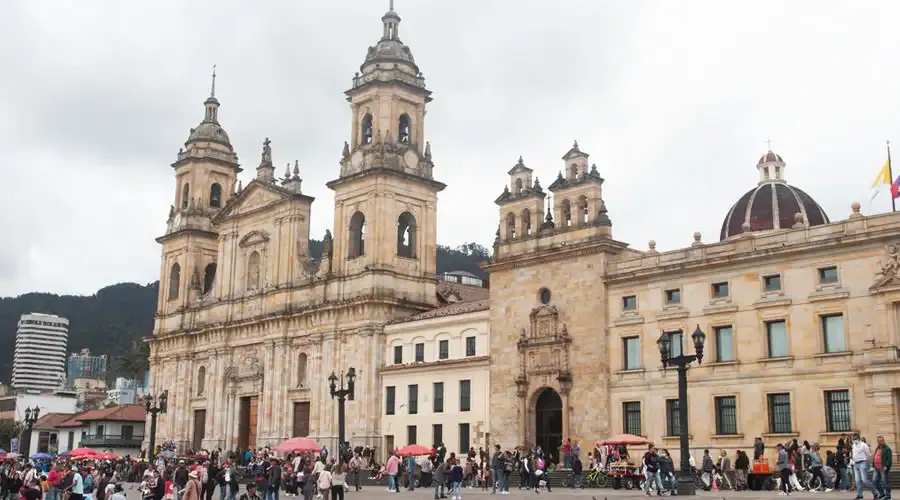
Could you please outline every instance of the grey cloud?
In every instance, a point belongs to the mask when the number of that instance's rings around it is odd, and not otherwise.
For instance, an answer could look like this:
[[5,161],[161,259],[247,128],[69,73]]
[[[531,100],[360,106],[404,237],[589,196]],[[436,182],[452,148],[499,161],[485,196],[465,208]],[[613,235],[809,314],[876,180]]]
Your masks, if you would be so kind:
[[[787,179],[815,197],[834,220],[846,217],[851,201],[862,200],[864,213],[890,209],[885,196],[868,206],[869,187],[884,159],[884,141],[900,131],[893,48],[900,46],[900,36],[889,22],[900,14],[900,7],[886,2],[852,5],[836,1],[759,2],[663,1],[612,2],[512,0],[449,2],[437,0],[398,0],[402,39],[409,44],[434,94],[425,129],[435,153],[436,177],[449,185],[439,200],[439,241],[450,245],[473,240],[490,246],[498,219],[494,200],[507,181],[506,172],[520,154],[546,185],[561,167],[560,157],[576,138],[601,171],[615,237],[641,249],[653,238],[661,250],[689,245],[693,231],[702,231],[704,241],[716,241],[722,218],[733,202],[756,183],[754,163],[765,150],[767,137],[788,162]],[[139,6],[125,2],[60,3],[49,0],[11,0],[0,10],[0,63],[0,165],[8,191],[0,199],[0,232],[10,236],[0,250],[0,295],[42,291],[89,293],[108,283],[158,279],[159,248],[152,239],[161,232],[175,190],[170,165],[190,130],[200,121],[212,64],[218,64],[217,94],[222,104],[220,117],[250,177],[264,137],[272,138],[276,164],[299,159],[306,192],[316,197],[311,232],[319,237],[333,221],[332,196],[324,184],[338,174],[337,160],[349,130],[349,111],[343,95],[367,50],[380,36],[380,18],[388,3],[357,0],[248,3],[237,0],[184,2],[167,0]]]

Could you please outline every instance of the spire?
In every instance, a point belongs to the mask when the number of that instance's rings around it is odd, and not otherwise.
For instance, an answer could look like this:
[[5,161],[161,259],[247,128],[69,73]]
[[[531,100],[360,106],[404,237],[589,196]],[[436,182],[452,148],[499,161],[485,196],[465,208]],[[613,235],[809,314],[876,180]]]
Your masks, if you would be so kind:
[[210,91],[210,95],[204,103],[206,110],[204,122],[218,123],[217,118],[217,112],[219,105],[219,101],[215,98],[216,65],[213,65],[212,82]]
[[381,18],[384,25],[384,30],[382,40],[399,40],[399,24],[401,20],[399,16],[394,10],[394,4],[393,0],[389,0],[389,11]]
[[287,181],[290,177],[291,175],[290,162],[287,162],[286,164],[286,168],[284,176],[285,181]]
[[293,177],[296,179],[300,178],[299,177],[299,160],[295,160],[295,162],[293,172]]

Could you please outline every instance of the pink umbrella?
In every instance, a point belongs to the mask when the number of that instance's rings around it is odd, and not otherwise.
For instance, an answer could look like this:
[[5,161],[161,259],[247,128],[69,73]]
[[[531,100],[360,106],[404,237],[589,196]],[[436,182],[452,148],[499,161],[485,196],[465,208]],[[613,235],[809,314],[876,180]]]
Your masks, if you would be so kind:
[[430,455],[431,449],[426,447],[422,445],[414,444],[409,445],[405,446],[396,451],[396,454],[400,456],[412,455],[413,456],[419,456]]
[[285,441],[274,448],[277,451],[286,453],[299,452],[318,452],[321,450],[321,446],[312,439],[307,437],[295,437]]
[[97,453],[96,451],[88,448],[77,448],[68,453],[70,457],[87,457],[96,455]]

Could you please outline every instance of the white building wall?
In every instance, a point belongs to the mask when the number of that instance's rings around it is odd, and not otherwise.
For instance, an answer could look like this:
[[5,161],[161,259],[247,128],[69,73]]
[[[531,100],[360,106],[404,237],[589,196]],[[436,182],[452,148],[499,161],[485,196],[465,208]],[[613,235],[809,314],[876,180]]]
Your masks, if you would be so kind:
[[[488,440],[490,409],[489,403],[490,379],[488,351],[489,347],[489,314],[487,310],[389,325],[385,329],[385,364],[382,368],[381,411],[382,433],[385,437],[384,452],[389,452],[388,447],[399,448],[408,444],[418,444],[429,447],[435,445],[434,426],[441,425],[442,440],[449,452],[465,452],[469,446],[485,447]],[[460,411],[460,383],[463,379],[470,381],[470,411]],[[443,382],[443,412],[434,412],[434,383]],[[413,384],[418,386],[417,413],[409,414],[408,386]],[[388,416],[386,396],[389,387],[395,387],[394,414]],[[460,442],[460,424],[468,424],[469,438],[464,444]],[[466,345],[468,337],[475,337],[475,355],[467,356]],[[440,340],[447,340],[449,349],[447,359],[440,359]],[[424,344],[424,360],[418,363],[415,358],[417,344]],[[395,346],[401,346],[403,352],[402,363],[394,364]],[[408,432],[410,426],[415,426],[416,443],[409,443]]]

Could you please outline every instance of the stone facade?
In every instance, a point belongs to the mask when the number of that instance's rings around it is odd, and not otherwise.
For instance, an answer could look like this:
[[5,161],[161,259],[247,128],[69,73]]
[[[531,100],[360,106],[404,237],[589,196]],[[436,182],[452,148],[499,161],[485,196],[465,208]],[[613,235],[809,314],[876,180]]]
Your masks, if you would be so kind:
[[150,342],[151,388],[154,394],[169,390],[169,413],[160,416],[158,440],[173,439],[181,448],[256,447],[275,443],[298,434],[307,434],[334,449],[337,443],[337,405],[330,396],[328,374],[356,368],[355,397],[347,403],[347,439],[355,444],[380,444],[381,385],[379,375],[384,346],[383,328],[388,321],[432,309],[439,304],[435,274],[437,193],[445,186],[432,178],[431,148],[424,139],[425,105],[431,98],[411,53],[398,37],[400,17],[392,10],[383,17],[384,36],[369,51],[347,94],[352,113],[350,139],[343,147],[338,178],[327,184],[335,193],[334,233],[325,232],[323,258],[314,260],[309,257],[309,226],[314,198],[304,195],[297,163],[276,180],[271,142],[266,138],[256,176],[245,186],[237,179],[242,167],[218,118],[219,102],[213,93],[205,102],[205,118],[191,133],[175,162],[176,190],[162,244],[160,291],[155,331]]
[[[770,152],[759,160],[761,194],[740,206],[740,223],[717,243],[706,244],[697,232],[690,247],[667,252],[633,250],[612,238],[611,225],[600,188],[603,181],[576,146],[564,156],[565,166],[549,189],[555,196],[552,209],[544,207],[546,195],[522,160],[510,172],[510,185],[497,200],[501,212],[493,261],[485,267],[491,272],[491,436],[498,442],[549,446],[552,450],[566,437],[585,444],[625,431],[645,436],[670,449],[678,460],[677,371],[663,370],[657,340],[663,334],[693,353],[691,334],[698,326],[706,335],[704,362],[688,371],[691,448],[750,448],[756,435],[771,443],[795,438],[833,445],[845,431],[858,430],[872,439],[881,434],[891,443],[900,439],[900,273],[900,213],[864,217],[855,202],[849,219],[832,223],[808,195],[785,184],[782,158]],[[563,402],[558,408],[536,398],[553,390]],[[550,314],[552,321],[542,328],[535,318]],[[533,217],[547,211],[543,224]],[[778,213],[794,208],[797,214]]]

